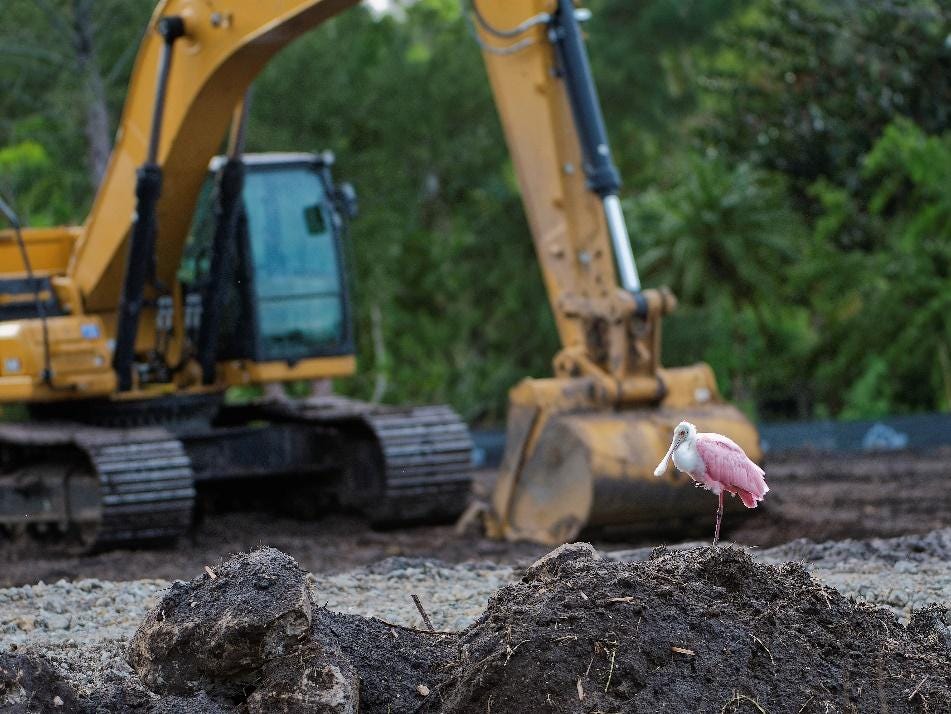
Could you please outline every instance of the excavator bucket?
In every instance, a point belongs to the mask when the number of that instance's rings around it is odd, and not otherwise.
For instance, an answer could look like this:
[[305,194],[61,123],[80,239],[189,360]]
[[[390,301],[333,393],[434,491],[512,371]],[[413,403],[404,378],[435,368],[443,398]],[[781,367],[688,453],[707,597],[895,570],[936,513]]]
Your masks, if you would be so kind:
[[709,366],[702,365],[663,372],[669,395],[658,404],[606,410],[589,401],[587,379],[525,380],[511,391],[506,451],[486,521],[488,534],[492,537],[555,544],[574,540],[583,528],[613,526],[668,530],[714,513],[716,501],[706,492],[695,488],[691,478],[672,469],[660,479],[652,473],[667,451],[675,425],[684,419],[693,422],[699,430],[723,433],[738,443],[754,460],[762,460],[756,430],[739,410],[719,399]]

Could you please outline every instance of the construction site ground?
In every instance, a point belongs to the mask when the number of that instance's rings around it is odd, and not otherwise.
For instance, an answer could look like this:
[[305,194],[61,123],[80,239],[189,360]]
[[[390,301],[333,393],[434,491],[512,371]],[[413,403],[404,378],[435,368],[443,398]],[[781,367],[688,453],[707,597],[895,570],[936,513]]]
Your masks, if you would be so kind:
[[[362,518],[330,514],[314,520],[301,520],[270,512],[250,511],[206,514],[190,538],[182,539],[176,547],[110,551],[89,556],[73,557],[54,548],[41,547],[28,540],[0,542],[0,587],[68,579],[132,580],[141,578],[186,579],[220,556],[267,544],[292,555],[311,573],[334,573],[361,567],[391,556],[424,557],[455,564],[471,560],[513,564],[532,560],[549,549],[535,544],[490,541],[471,529],[460,535],[452,524],[383,531],[372,530]],[[819,541],[921,534],[951,525],[951,450],[934,452],[857,455],[798,454],[775,459],[767,465],[771,492],[759,509],[725,517],[725,537],[738,544],[766,548],[801,538]],[[620,530],[585,535],[602,550],[617,550],[687,541],[700,541],[712,535],[716,501],[712,495],[709,522],[700,521],[691,532],[637,533]],[[477,473],[475,488],[478,498],[487,496],[495,472],[485,471]]]
[[[395,531],[373,531],[359,518],[335,514],[307,522],[271,513],[231,512],[208,514],[191,537],[174,548],[116,551],[81,557],[44,553],[32,542],[2,543],[0,554],[0,653],[40,653],[81,692],[129,680],[133,675],[126,660],[126,641],[174,580],[191,580],[228,555],[267,545],[291,555],[307,572],[314,603],[342,613],[371,616],[405,627],[423,627],[411,595],[419,595],[438,630],[460,631],[477,621],[497,589],[519,582],[531,563],[551,549],[540,545],[491,542],[470,530],[460,533],[452,525],[426,526]],[[771,491],[764,505],[745,519],[727,520],[726,539],[744,547],[757,563],[778,566],[789,561],[802,562],[817,581],[845,595],[883,607],[899,626],[912,620],[914,610],[934,605],[951,607],[951,452],[842,455],[798,454],[772,460],[768,467]],[[665,544],[674,550],[709,545],[716,499],[711,496],[710,522],[687,534],[594,533],[588,538],[607,561],[647,562],[654,546]],[[951,711],[951,675],[943,655],[915,681],[895,686],[902,705],[888,711]],[[658,566],[644,577],[689,579],[711,567],[708,551],[697,550],[699,559]],[[813,688],[813,699],[800,701],[790,711],[852,711],[846,706],[820,708],[836,698]],[[928,635],[951,655],[951,619],[945,609],[935,616],[939,635]],[[738,694],[734,702],[721,697],[700,711],[758,711]],[[697,692],[672,688],[670,700],[653,699],[654,704],[672,704]],[[475,490],[483,495],[491,485],[492,473],[481,473]],[[729,584],[730,598],[743,597],[739,584]],[[721,567],[747,567],[730,555]],[[579,703],[551,711],[589,711]],[[846,599],[832,604],[856,617]],[[604,584],[602,575],[588,570],[583,577]],[[756,571],[763,587],[773,574]],[[868,652],[871,661],[888,653]],[[800,666],[811,666],[806,652]],[[491,691],[478,695],[491,702]],[[503,597],[495,607],[508,608]],[[682,649],[698,650],[695,642]],[[765,711],[786,711],[780,706]]]

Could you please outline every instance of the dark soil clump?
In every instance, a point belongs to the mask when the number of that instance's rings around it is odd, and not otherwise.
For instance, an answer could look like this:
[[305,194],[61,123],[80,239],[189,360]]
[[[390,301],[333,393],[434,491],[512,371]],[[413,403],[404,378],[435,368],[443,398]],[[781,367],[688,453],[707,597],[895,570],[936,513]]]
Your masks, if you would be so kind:
[[333,639],[358,675],[360,682],[360,714],[395,714],[399,712],[415,712],[425,700],[418,687],[434,692],[449,674],[447,667],[456,654],[458,636],[453,633],[428,633],[390,624],[374,618],[367,618],[320,609],[315,620],[315,637],[321,640]]
[[947,609],[935,607],[917,613],[907,629],[888,611],[861,604],[817,583],[802,566],[790,562],[780,567],[757,564],[745,552],[725,547],[673,552],[657,549],[646,562],[620,563],[596,559],[591,551],[576,546],[556,553],[528,570],[521,581],[498,590],[483,617],[462,633],[453,671],[430,710],[450,713],[519,712],[793,712],[951,712],[951,620]]
[[26,654],[0,653],[0,712],[48,712],[68,710],[73,712],[79,705],[79,701],[73,689],[49,663],[45,658]]

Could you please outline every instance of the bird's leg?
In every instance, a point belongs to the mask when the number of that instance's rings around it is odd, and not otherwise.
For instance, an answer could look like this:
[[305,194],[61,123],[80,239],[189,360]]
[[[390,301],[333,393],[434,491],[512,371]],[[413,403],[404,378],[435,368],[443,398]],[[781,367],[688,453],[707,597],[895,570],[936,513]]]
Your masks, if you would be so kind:
[[715,533],[713,543],[714,547],[718,546],[720,529],[723,511],[723,500],[724,502],[723,492],[721,491],[719,495],[719,504],[716,517]]

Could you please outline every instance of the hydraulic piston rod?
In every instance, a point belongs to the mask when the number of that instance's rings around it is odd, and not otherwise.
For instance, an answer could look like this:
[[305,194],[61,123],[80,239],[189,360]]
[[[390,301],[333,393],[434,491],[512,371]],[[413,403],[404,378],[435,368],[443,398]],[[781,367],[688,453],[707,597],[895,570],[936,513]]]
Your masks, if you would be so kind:
[[562,79],[565,83],[583,154],[583,165],[588,185],[601,199],[622,285],[628,291],[638,293],[641,288],[631,245],[618,195],[620,177],[612,158],[599,100],[587,56],[579,23],[579,12],[571,0],[559,0],[557,12],[552,17],[549,37],[555,47]]

